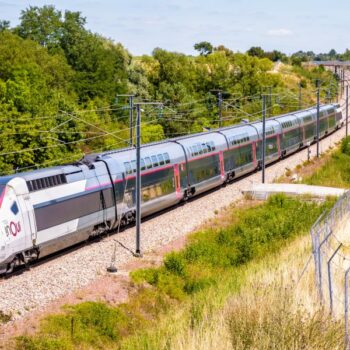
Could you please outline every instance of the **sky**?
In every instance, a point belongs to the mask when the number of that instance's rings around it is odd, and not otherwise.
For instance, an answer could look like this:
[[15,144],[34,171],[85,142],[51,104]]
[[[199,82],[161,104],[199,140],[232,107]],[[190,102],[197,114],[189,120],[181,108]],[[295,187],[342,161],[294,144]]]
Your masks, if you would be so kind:
[[252,46],[260,46],[266,50],[276,49],[290,54],[299,50],[319,52],[327,52],[333,48],[338,52],[343,52],[346,48],[350,48],[350,0],[196,0],[66,0],[49,1],[39,0],[0,0],[0,19],[10,21],[12,26],[19,24],[20,11],[32,6],[53,5],[60,10],[80,11],[87,19],[87,28],[104,36],[122,43],[133,55],[150,54],[157,47],[172,51],[194,54],[193,44],[202,41],[209,41],[215,46],[222,44],[232,50],[244,52]]

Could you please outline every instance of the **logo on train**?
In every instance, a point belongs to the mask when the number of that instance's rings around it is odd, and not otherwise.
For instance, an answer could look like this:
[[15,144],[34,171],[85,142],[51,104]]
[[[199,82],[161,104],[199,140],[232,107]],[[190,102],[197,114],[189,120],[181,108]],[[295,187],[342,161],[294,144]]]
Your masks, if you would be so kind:
[[17,236],[17,234],[21,232],[21,227],[20,222],[16,222],[12,221],[7,225],[5,227],[6,236],[8,237],[10,234],[15,237]]

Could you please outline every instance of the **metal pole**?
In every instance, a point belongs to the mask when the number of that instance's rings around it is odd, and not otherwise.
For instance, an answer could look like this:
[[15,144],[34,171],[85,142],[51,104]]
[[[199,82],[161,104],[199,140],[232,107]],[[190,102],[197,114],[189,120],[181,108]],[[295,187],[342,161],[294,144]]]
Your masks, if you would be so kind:
[[223,127],[222,126],[222,93],[220,90],[218,93],[218,110],[219,124],[219,128]]
[[268,115],[269,117],[271,116],[272,102],[272,86],[269,86],[269,98],[268,107],[269,107],[268,111]]
[[262,124],[263,122],[262,129],[262,183],[265,183],[265,157],[266,139],[265,127],[266,121],[266,95],[263,95],[263,111],[262,115],[263,117]]
[[348,291],[349,285],[348,276],[350,269],[350,268],[348,268],[345,273],[345,287],[344,294],[345,292],[344,299],[344,304],[345,308],[344,312],[345,324],[345,349],[349,349],[349,333],[348,314],[348,305],[349,299],[348,301],[349,296],[348,295]]
[[317,80],[317,131],[317,158],[321,157],[320,156],[320,147],[319,143],[320,135],[319,136],[320,132],[320,93],[319,80]]
[[342,245],[342,243],[341,242],[330,258],[327,263],[328,273],[329,288],[330,306],[330,313],[332,316],[333,312],[333,290],[332,286],[331,269],[331,262],[341,247]]
[[132,147],[133,145],[133,97],[135,96],[131,95],[129,97],[129,127],[130,133],[129,146]]
[[318,246],[318,270],[319,274],[318,278],[319,286],[319,293],[320,299],[322,304],[324,302],[323,297],[322,278],[322,258],[321,253],[322,253],[321,249],[323,245],[328,239],[331,236],[332,232],[330,232],[323,240]]
[[348,83],[346,86],[346,138],[348,135],[348,106],[349,108],[348,103],[348,96],[349,98],[348,93],[349,93],[348,88]]
[[300,81],[299,83],[299,110],[303,109],[302,108],[302,85]]
[[140,137],[141,139],[141,112],[140,105],[136,104],[137,117],[136,122],[136,194],[135,192],[136,198],[136,245],[135,256],[140,257],[142,256],[140,247],[141,221],[141,161],[140,150],[141,142]]

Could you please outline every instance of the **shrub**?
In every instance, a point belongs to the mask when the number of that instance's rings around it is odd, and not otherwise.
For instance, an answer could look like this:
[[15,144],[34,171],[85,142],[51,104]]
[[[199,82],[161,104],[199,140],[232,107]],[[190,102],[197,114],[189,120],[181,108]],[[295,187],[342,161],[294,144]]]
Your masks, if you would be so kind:
[[350,136],[349,136],[345,138],[344,138],[341,143],[341,151],[342,153],[350,156]]

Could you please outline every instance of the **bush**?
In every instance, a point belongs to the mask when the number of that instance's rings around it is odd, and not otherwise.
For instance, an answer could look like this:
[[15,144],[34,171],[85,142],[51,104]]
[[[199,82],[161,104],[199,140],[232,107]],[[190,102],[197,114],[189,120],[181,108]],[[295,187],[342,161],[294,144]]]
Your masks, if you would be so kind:
[[[39,335],[32,337],[22,337],[17,340],[17,349],[31,350],[44,349],[94,349],[119,348],[126,338],[139,342],[141,338],[137,338],[142,328],[156,327],[162,315],[170,310],[182,310],[181,304],[191,305],[189,323],[186,327],[194,327],[203,316],[196,297],[205,294],[211,287],[220,288],[223,280],[231,278],[238,267],[254,259],[259,259],[278,250],[290,239],[307,231],[319,215],[333,203],[329,202],[319,205],[279,195],[270,198],[266,203],[255,207],[236,210],[226,219],[231,222],[223,228],[212,228],[200,231],[190,236],[188,244],[184,250],[168,254],[164,260],[164,267],[141,269],[130,274],[138,289],[126,304],[114,307],[101,303],[89,302],[66,308],[66,313],[49,317],[43,323]],[[230,293],[237,288],[236,276]],[[71,323],[74,319],[73,333]],[[144,340],[147,344],[147,334]],[[236,327],[232,322],[231,327]]]
[[350,156],[350,138],[349,136],[347,137],[342,140],[341,147],[341,151],[342,153],[347,155]]

